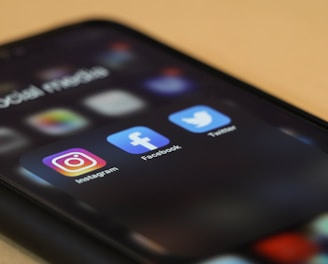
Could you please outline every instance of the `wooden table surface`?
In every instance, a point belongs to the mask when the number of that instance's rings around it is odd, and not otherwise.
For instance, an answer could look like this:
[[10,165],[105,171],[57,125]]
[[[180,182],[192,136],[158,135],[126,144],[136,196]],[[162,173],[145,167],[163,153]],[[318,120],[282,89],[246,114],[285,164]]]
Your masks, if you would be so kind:
[[[117,1],[107,0],[90,1],[86,0],[58,0],[54,1],[40,0],[21,1],[17,0],[0,0],[0,44],[67,23],[89,18],[106,18],[121,21],[148,33],[216,67],[224,70],[304,109],[328,121],[328,105],[326,101],[328,97],[328,1],[324,0],[309,1],[301,0],[278,0],[274,1],[252,0],[206,0],[202,1],[192,0],[168,0],[162,1],[140,0],[136,1],[121,0]],[[25,264],[42,263],[37,257],[33,256],[6,238],[0,236],[0,263],[21,263]]]

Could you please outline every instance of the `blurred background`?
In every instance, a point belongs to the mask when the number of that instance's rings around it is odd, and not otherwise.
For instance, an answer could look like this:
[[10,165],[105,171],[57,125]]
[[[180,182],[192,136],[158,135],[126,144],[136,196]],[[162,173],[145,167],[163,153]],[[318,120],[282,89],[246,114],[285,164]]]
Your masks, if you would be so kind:
[[[30,0],[25,2],[16,0],[0,0],[0,44],[5,43],[59,26],[92,18],[102,18],[116,20],[136,28],[195,57],[227,72],[318,116],[327,121],[328,117],[328,77],[327,73],[328,65],[328,1],[324,0],[309,1],[303,0],[284,0],[272,1],[250,0],[207,0],[203,1],[179,0],[154,1],[146,0],[133,1],[123,0],[118,1],[106,0],[91,1],[87,0],[59,0],[55,1],[43,0]],[[0,263],[40,263],[39,259],[24,250],[8,239],[0,236]]]

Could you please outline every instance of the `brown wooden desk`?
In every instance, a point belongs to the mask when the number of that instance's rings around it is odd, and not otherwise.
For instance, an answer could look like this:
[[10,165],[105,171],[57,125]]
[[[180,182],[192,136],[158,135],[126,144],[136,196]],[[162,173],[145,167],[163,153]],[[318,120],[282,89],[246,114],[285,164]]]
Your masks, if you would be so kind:
[[[144,0],[135,1],[122,0],[118,1],[106,0],[91,1],[83,0],[59,0],[55,1],[33,0],[26,1],[12,0],[2,0],[0,4],[0,43],[2,43],[62,24],[92,17],[100,17],[117,19],[139,28],[162,40],[219,68],[223,69],[328,121],[328,105],[326,101],[328,97],[328,26],[328,1],[322,0],[315,1],[291,0],[266,1],[256,0],[249,1],[235,0],[207,0],[203,1],[177,0],[156,1]],[[4,238],[0,237],[0,263],[40,263],[40,260],[33,257]]]

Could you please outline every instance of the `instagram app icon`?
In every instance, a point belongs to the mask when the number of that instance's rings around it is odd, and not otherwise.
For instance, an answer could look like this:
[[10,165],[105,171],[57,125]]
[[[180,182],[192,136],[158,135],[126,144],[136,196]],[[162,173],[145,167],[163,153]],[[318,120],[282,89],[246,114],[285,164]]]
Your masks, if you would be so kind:
[[72,177],[78,176],[86,173],[92,171],[96,170],[105,166],[106,162],[102,159],[86,150],[81,148],[73,148],[49,156],[43,159],[43,163],[61,174],[65,176]]

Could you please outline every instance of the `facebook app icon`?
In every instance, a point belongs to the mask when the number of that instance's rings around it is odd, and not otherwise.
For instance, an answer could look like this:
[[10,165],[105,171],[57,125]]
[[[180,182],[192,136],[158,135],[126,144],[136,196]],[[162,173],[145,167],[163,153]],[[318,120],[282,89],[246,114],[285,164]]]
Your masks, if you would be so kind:
[[140,154],[154,150],[166,145],[169,144],[169,139],[165,137],[151,129],[143,126],[136,126],[116,133],[108,136],[107,139],[108,142],[125,151],[132,154]]

